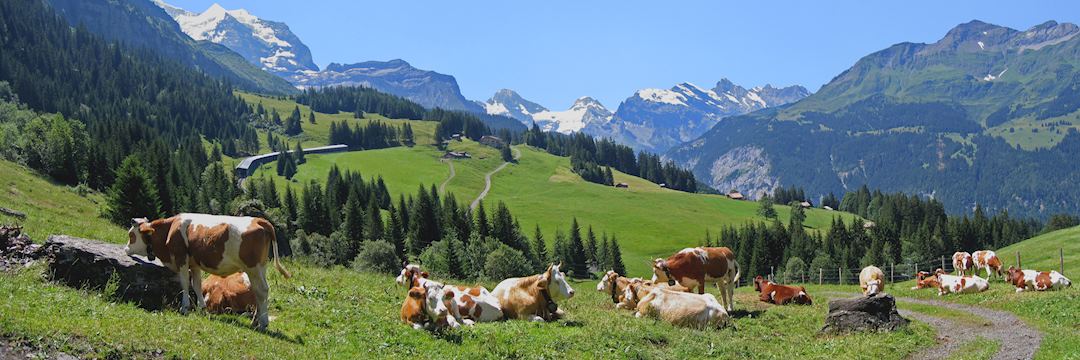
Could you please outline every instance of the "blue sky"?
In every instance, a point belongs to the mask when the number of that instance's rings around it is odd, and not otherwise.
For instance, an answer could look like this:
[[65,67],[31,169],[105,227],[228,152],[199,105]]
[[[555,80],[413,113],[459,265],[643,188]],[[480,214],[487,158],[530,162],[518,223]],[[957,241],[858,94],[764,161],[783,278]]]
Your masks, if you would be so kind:
[[[215,0],[228,9],[245,8],[261,18],[285,22],[310,47],[317,65],[401,58],[420,68],[456,76],[465,97],[484,101],[500,88],[514,89],[524,97],[556,110],[566,109],[577,97],[589,95],[613,110],[637,89],[651,87],[668,88],[679,82],[691,82],[710,89],[723,76],[743,86],[800,84],[814,91],[866,54],[900,42],[934,42],[957,24],[975,19],[1023,30],[1048,20],[1080,23],[1080,1],[692,1],[426,1],[384,0],[375,2],[346,0],[268,1]],[[214,0],[166,0],[190,11],[204,11]]]

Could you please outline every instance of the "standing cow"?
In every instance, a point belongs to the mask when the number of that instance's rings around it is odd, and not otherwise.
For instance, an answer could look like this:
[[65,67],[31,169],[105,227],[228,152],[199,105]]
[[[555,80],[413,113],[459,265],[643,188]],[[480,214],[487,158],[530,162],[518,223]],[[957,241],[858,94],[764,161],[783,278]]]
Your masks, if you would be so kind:
[[971,254],[967,252],[955,252],[952,259],[953,260],[954,274],[961,276],[967,275],[968,270],[972,270],[972,274],[974,274],[974,263]]
[[676,282],[689,289],[698,288],[698,294],[704,294],[706,283],[715,283],[720,292],[721,298],[726,311],[733,311],[733,292],[740,275],[739,266],[732,251],[726,247],[698,247],[694,248],[687,248],[665,259],[655,259],[653,263],[653,282],[666,282],[673,287]]
[[178,273],[182,287],[181,312],[186,314],[191,308],[189,289],[195,288],[197,305],[201,308],[206,307],[202,293],[202,271],[221,276],[226,276],[239,272],[247,273],[257,304],[252,324],[257,330],[265,330],[268,325],[268,298],[269,286],[266,273],[269,252],[273,250],[275,267],[286,279],[291,276],[278,260],[278,249],[275,229],[270,222],[262,218],[223,216],[201,214],[183,213],[172,217],[150,221],[144,218],[133,219],[126,251],[128,255],[141,255],[153,260],[156,256],[168,268]]
[[1002,264],[999,258],[997,257],[995,252],[990,250],[982,250],[972,253],[975,269],[974,274],[979,269],[984,269],[986,272],[986,278],[991,279],[994,274],[1000,277],[1003,273]]

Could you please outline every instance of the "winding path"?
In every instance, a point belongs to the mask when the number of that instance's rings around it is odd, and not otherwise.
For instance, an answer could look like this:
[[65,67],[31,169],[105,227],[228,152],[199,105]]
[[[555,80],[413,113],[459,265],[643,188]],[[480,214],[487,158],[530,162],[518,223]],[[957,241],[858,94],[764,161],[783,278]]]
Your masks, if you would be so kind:
[[449,166],[450,173],[447,179],[440,184],[437,191],[441,194],[445,194],[445,188],[448,183],[456,176],[455,168],[452,160],[447,159],[442,161],[446,162]]
[[[470,210],[474,210],[479,204],[488,194],[491,188],[492,183],[491,178],[494,174],[500,171],[510,164],[510,162],[504,162],[498,167],[485,175],[485,186],[481,193],[478,196],[470,205]],[[521,157],[521,152],[517,149],[511,148],[513,155],[513,160],[516,161]]]
[[[985,319],[990,324],[981,326],[975,323],[950,320],[904,309],[897,309],[902,316],[913,318],[928,324],[934,328],[937,334],[937,345],[909,355],[908,359],[922,360],[927,359],[940,359],[950,357],[965,344],[980,337],[999,342],[1000,347],[992,359],[1031,359],[1040,347],[1043,335],[1041,332],[1029,326],[1012,313],[980,307],[935,300],[927,300],[905,297],[897,297],[896,301],[934,306],[964,312],[974,317]],[[833,299],[858,295],[853,293],[830,292],[824,295]]]

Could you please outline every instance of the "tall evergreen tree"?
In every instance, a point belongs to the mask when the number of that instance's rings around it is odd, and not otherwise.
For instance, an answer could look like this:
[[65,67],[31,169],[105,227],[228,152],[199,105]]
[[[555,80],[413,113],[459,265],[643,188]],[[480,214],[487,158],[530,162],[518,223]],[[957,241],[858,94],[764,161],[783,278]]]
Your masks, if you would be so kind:
[[143,167],[138,157],[132,154],[123,160],[116,173],[116,179],[109,191],[108,198],[110,219],[115,223],[123,225],[129,224],[133,218],[145,217],[152,220],[160,217],[160,204],[157,191],[149,175]]
[[306,160],[304,152],[300,141],[298,141],[292,153],[296,160],[297,165],[298,164],[302,164],[306,163]]
[[384,233],[384,225],[380,209],[376,201],[373,198],[369,201],[367,213],[368,220],[365,225],[367,232],[366,239],[370,241],[378,241],[383,239]]
[[622,259],[621,250],[616,237],[612,234],[611,240],[608,251],[610,260],[609,259],[611,269],[620,274],[626,274],[626,270]]
[[538,262],[543,265],[548,263],[548,255],[547,246],[540,228],[539,225],[536,225],[534,233],[533,244],[533,251],[536,257]]
[[568,268],[571,276],[578,278],[585,278],[589,277],[586,255],[579,225],[575,216],[572,221],[569,233],[569,250],[570,262]]
[[587,229],[587,233],[585,245],[585,249],[586,261],[588,265],[597,269],[603,271],[599,266],[597,259],[597,245],[598,247],[596,236],[591,225],[589,225]]

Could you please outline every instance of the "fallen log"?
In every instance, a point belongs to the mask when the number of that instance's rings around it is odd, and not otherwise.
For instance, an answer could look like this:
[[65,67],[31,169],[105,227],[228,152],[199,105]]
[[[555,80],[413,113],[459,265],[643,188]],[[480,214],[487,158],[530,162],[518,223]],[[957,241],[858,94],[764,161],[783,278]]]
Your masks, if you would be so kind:
[[144,258],[130,256],[124,251],[123,246],[63,235],[51,235],[45,243],[45,251],[48,261],[47,277],[51,280],[73,287],[83,289],[102,290],[109,289],[114,300],[131,302],[147,310],[156,310],[177,305],[182,292],[177,274],[165,267],[158,261],[148,261]]
[[23,212],[18,211],[11,209],[3,207],[0,207],[0,213],[20,219],[26,219],[27,215]]

